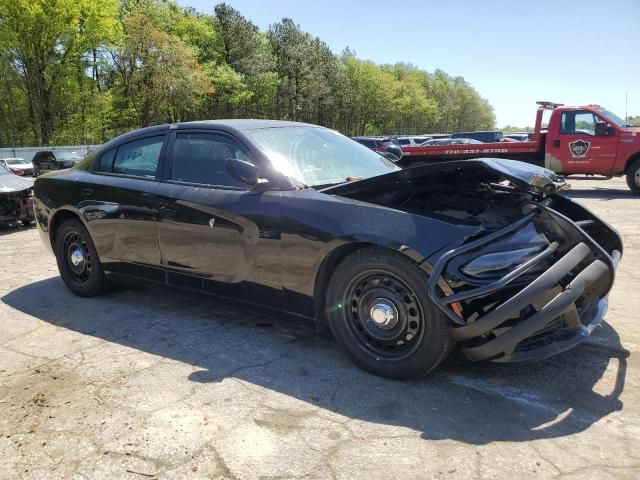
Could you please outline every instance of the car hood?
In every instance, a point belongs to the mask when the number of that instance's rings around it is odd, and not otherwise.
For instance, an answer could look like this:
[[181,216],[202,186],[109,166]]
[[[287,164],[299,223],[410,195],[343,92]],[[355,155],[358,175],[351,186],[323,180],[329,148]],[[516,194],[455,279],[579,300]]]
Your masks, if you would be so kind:
[[566,187],[564,178],[550,170],[519,161],[494,158],[479,158],[481,159],[464,160],[434,163],[404,169],[366,179],[353,181],[326,188],[321,192],[336,195],[343,195],[352,193],[362,190],[377,189],[381,186],[399,182],[411,182],[446,171],[458,170],[460,175],[471,174],[480,182],[496,182],[507,181],[520,190],[538,194],[547,195]]
[[21,177],[16,175],[10,174],[0,175],[0,193],[6,193],[17,192],[25,190],[33,187],[34,183],[33,179]]

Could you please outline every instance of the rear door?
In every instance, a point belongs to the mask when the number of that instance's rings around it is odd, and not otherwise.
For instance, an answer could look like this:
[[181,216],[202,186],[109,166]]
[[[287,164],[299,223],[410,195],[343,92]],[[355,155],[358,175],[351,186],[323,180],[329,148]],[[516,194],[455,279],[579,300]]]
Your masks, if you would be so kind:
[[[282,304],[281,279],[279,257],[280,239],[278,209],[279,192],[257,193],[228,174],[225,162],[230,157],[254,163],[247,150],[232,136],[222,132],[201,131],[180,131],[173,134],[163,180],[157,192],[159,204],[158,236],[163,265],[167,267],[169,283],[197,290],[262,302],[279,308]],[[273,287],[269,293],[255,286],[265,283]]]
[[596,123],[607,122],[590,110],[569,110],[562,112],[559,123],[554,130],[556,135],[550,144],[550,148],[547,153],[557,158],[562,166],[563,172],[569,174],[573,173],[578,174],[592,173],[597,174],[609,174],[612,170],[617,154],[618,141],[617,134],[611,135],[596,135]]
[[145,277],[154,280],[163,281],[165,274],[157,268],[161,266],[156,224],[156,218],[158,214],[158,204],[155,193],[158,186],[157,175],[168,135],[161,133],[157,133],[128,141],[102,153],[95,161],[89,180],[85,177],[81,177],[80,193],[83,198],[80,209],[87,220],[91,234],[99,254],[107,269],[119,273]]

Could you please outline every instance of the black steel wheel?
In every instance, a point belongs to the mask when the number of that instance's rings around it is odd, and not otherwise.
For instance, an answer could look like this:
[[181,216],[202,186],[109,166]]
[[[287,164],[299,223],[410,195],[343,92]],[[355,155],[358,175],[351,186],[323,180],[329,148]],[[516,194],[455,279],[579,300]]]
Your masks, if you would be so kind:
[[424,316],[417,295],[405,282],[385,270],[369,270],[354,278],[346,290],[344,302],[348,309],[345,316],[348,316],[347,325],[351,330],[354,337],[361,347],[370,351],[377,356],[392,358],[400,358],[410,354],[419,343],[424,330]]
[[355,363],[374,374],[396,379],[413,378],[426,374],[438,365],[450,351],[453,345],[447,321],[432,303],[426,292],[427,275],[403,255],[383,249],[367,248],[349,255],[335,270],[327,291],[326,313],[330,327],[336,339]]
[[68,219],[60,227],[56,235],[55,250],[58,267],[62,278],[68,288],[77,295],[84,296],[93,296],[103,292],[106,287],[106,279],[96,251],[90,236],[83,224],[78,219]]

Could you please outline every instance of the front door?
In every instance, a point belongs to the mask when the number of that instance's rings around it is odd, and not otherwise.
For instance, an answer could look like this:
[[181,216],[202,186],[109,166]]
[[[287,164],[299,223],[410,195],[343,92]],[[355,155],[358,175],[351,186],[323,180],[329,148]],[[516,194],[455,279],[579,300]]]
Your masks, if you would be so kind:
[[[162,262],[168,269],[169,282],[184,287],[234,297],[260,296],[260,301],[275,306],[282,306],[279,265],[274,266],[268,263],[279,258],[276,253],[280,245],[278,231],[278,192],[257,193],[228,174],[226,170],[226,159],[231,158],[251,161],[245,149],[232,137],[223,133],[204,132],[177,132],[170,145],[170,157],[165,179],[157,190],[159,204],[158,235]],[[272,290],[267,293],[255,287],[264,283],[264,275],[274,275],[266,282]]]
[[572,174],[607,174],[611,172],[616,158],[618,142],[617,135],[610,135],[598,134],[596,127],[598,123],[606,122],[594,113],[587,110],[572,110],[562,112],[558,133],[552,144],[552,149],[549,153],[557,157],[563,166],[563,173]]

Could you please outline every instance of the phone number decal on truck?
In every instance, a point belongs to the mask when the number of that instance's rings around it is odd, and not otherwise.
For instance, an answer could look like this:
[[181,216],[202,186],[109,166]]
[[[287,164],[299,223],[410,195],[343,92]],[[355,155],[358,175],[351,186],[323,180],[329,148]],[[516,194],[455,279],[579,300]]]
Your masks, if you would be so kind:
[[444,154],[468,154],[491,153],[506,153],[509,151],[506,149],[465,149],[461,150],[457,149],[455,150],[446,150]]

